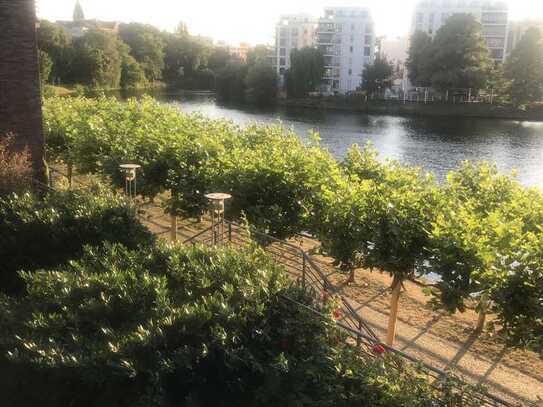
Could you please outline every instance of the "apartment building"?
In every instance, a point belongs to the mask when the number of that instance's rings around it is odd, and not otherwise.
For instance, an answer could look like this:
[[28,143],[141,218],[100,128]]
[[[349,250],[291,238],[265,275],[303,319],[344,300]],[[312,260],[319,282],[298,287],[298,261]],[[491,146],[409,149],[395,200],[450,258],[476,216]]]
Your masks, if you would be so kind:
[[276,27],[276,64],[278,74],[282,76],[290,66],[290,55],[292,50],[314,46],[315,36],[315,30],[317,26],[317,19],[307,14],[293,14],[280,16],[280,20]]
[[414,15],[412,25],[412,32],[419,31],[424,31],[432,37],[447,20],[451,16],[455,14],[472,14],[482,25],[483,35],[494,60],[498,62],[504,62],[506,54],[508,31],[508,6],[506,2],[493,0],[423,0],[417,4]]
[[374,23],[369,9],[356,7],[332,7],[324,9],[324,17],[319,20],[316,36],[315,44],[323,53],[325,57],[325,74],[323,80],[323,87],[325,91],[343,94],[357,90],[360,86],[363,72],[365,66],[372,63],[375,57],[376,40]]

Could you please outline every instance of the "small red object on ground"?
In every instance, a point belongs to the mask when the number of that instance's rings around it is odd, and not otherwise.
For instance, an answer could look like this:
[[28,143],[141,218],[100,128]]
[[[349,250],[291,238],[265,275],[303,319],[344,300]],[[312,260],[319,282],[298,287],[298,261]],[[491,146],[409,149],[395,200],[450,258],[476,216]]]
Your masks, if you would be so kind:
[[379,355],[381,355],[385,353],[386,351],[386,349],[380,344],[378,344],[373,346],[373,352]]
[[342,310],[340,309],[336,309],[333,314],[335,319],[337,320],[341,319],[341,318],[343,314],[342,315]]

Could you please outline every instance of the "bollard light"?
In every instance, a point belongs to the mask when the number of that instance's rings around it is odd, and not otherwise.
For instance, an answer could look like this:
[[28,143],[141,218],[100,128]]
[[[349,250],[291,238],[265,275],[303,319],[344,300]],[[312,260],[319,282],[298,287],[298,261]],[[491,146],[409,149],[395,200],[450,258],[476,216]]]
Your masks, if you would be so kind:
[[125,192],[131,199],[135,199],[137,195],[137,170],[141,168],[141,166],[137,164],[123,164],[119,166],[120,170],[124,173],[125,177]]
[[223,193],[211,193],[204,196],[210,201],[210,208],[212,224],[213,238],[213,245],[222,244],[224,232],[224,224],[225,202],[233,197],[229,194]]

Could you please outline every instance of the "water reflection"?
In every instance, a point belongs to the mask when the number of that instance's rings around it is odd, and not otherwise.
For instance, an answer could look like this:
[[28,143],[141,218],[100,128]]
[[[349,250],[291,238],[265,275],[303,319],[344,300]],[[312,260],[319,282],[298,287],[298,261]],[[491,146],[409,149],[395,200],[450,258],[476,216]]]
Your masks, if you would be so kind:
[[158,92],[154,96],[161,100],[175,105],[185,112],[198,112],[213,118],[228,118],[240,125],[246,125],[253,122],[280,123],[287,127],[292,127],[301,137],[306,138],[309,130],[317,130],[321,135],[322,144],[338,159],[342,159],[352,144],[364,145],[370,140],[383,157],[395,159],[407,164],[420,166],[434,173],[438,179],[444,179],[448,171],[455,168],[464,160],[484,160],[496,162],[501,172],[509,173],[516,168],[520,180],[526,185],[543,186],[543,123],[531,123],[503,120],[468,118],[420,117],[402,117],[307,109],[284,109],[266,110],[219,105],[211,94],[192,94],[180,92],[170,93]]

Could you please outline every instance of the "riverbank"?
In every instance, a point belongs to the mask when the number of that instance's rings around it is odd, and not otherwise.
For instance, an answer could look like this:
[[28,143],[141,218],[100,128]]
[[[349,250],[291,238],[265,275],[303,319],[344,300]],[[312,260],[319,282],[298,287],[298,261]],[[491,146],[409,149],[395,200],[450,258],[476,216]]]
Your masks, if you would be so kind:
[[329,98],[283,99],[278,100],[278,105],[289,108],[304,108],[350,112],[358,112],[368,114],[403,116],[460,117],[469,118],[484,118],[526,121],[543,121],[543,104],[524,110],[512,106],[494,105],[475,103],[452,104],[438,103],[427,103],[429,104],[391,100],[377,100],[365,102],[358,99],[346,97],[331,97]]

